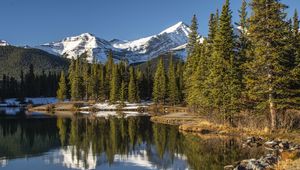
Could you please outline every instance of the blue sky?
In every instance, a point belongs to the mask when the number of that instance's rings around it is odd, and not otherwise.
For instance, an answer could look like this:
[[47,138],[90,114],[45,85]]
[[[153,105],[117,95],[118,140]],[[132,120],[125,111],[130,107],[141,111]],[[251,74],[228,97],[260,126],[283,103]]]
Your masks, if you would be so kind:
[[[92,33],[99,37],[109,40],[115,38],[130,40],[158,33],[164,29],[180,21],[189,24],[193,14],[197,15],[199,22],[199,33],[203,35],[207,35],[207,21],[210,13],[221,7],[224,0],[0,0],[0,39],[6,40],[12,44],[17,45],[35,45],[62,39],[68,36],[77,35],[81,33],[88,32]],[[300,11],[300,0],[281,0],[290,7],[288,11],[290,16],[297,7]],[[240,8],[241,0],[231,0],[231,9],[233,10],[234,20],[237,21],[237,10]]]

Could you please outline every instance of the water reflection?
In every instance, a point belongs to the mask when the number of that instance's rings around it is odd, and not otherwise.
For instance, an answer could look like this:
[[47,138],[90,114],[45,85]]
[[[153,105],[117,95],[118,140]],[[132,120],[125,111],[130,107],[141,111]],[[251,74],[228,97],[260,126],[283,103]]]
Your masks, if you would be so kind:
[[[108,119],[93,117],[78,117],[67,118],[27,119],[22,118],[8,119],[4,118],[0,119],[0,165],[8,169],[12,169],[13,165],[26,166],[35,168],[44,166],[61,169],[67,168],[78,169],[182,169],[223,169],[223,166],[245,158],[259,157],[262,153],[261,149],[248,150],[242,149],[239,140],[235,139],[221,138],[201,138],[190,135],[183,135],[177,131],[177,127],[158,124],[153,124],[149,121],[149,117],[125,117],[120,118],[112,117]],[[27,161],[21,161],[25,156]]]

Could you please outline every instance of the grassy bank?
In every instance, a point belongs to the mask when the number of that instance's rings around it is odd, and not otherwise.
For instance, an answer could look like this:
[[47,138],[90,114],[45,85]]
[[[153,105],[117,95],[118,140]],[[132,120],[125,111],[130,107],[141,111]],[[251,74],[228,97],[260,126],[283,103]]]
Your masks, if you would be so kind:
[[[200,136],[201,138],[212,135],[225,136],[236,136],[244,138],[251,136],[259,136],[265,139],[281,139],[300,144],[300,131],[293,131],[279,130],[275,132],[271,132],[268,128],[261,129],[257,128],[237,127],[233,127],[225,124],[219,124],[209,120],[207,118],[199,116],[194,114],[184,113],[171,113],[166,115],[154,116],[151,119],[151,121],[158,123],[174,125],[178,125],[179,130],[183,133],[191,133],[195,135]],[[282,156],[281,157],[281,161],[276,165],[276,169],[281,170],[300,169],[300,152],[289,152]]]

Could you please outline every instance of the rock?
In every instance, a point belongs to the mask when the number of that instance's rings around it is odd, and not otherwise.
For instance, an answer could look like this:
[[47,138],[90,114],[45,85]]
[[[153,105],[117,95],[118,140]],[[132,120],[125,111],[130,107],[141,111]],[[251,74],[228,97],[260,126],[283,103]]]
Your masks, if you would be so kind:
[[249,146],[250,147],[258,147],[262,145],[263,139],[264,138],[258,137],[259,138],[252,137],[248,137],[246,140],[245,144]]
[[224,170],[233,170],[234,168],[234,166],[232,165],[226,165],[228,166],[224,166]]
[[285,149],[289,149],[289,145],[290,146],[288,142],[281,142],[280,144],[279,142],[279,147],[285,150]]
[[256,138],[254,137],[248,137],[246,141],[246,143],[250,144],[251,143],[255,142],[256,140]]
[[247,170],[246,167],[242,166],[243,165],[239,165],[235,168],[233,169],[236,170]]
[[267,148],[265,149],[272,150],[278,150],[279,148],[277,141],[268,141],[264,143],[264,146]]
[[271,154],[270,154],[266,155],[266,156],[261,158],[260,161],[261,162],[267,165],[273,165],[277,163],[278,161],[278,157],[275,156]]

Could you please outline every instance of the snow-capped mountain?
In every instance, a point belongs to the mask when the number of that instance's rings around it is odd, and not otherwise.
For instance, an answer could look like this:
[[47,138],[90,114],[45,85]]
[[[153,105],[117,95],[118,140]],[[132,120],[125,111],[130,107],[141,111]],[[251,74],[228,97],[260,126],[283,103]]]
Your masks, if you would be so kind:
[[0,40],[0,46],[9,46],[10,45],[7,41],[3,40]]
[[88,56],[87,60],[91,62],[94,58],[98,61],[105,62],[107,57],[107,52],[112,51],[115,60],[126,60],[131,63],[143,62],[156,57],[161,54],[171,51],[176,48],[175,52],[181,51],[177,54],[184,54],[184,48],[179,48],[184,46],[188,41],[188,36],[191,31],[189,27],[183,22],[179,22],[156,35],[151,36],[131,41],[122,40],[116,39],[109,41],[99,38],[89,33],[85,33],[77,36],[71,37],[66,38],[61,41],[49,43],[34,47],[46,51],[52,54],[59,55],[69,58],[76,58],[82,54],[86,52]]

